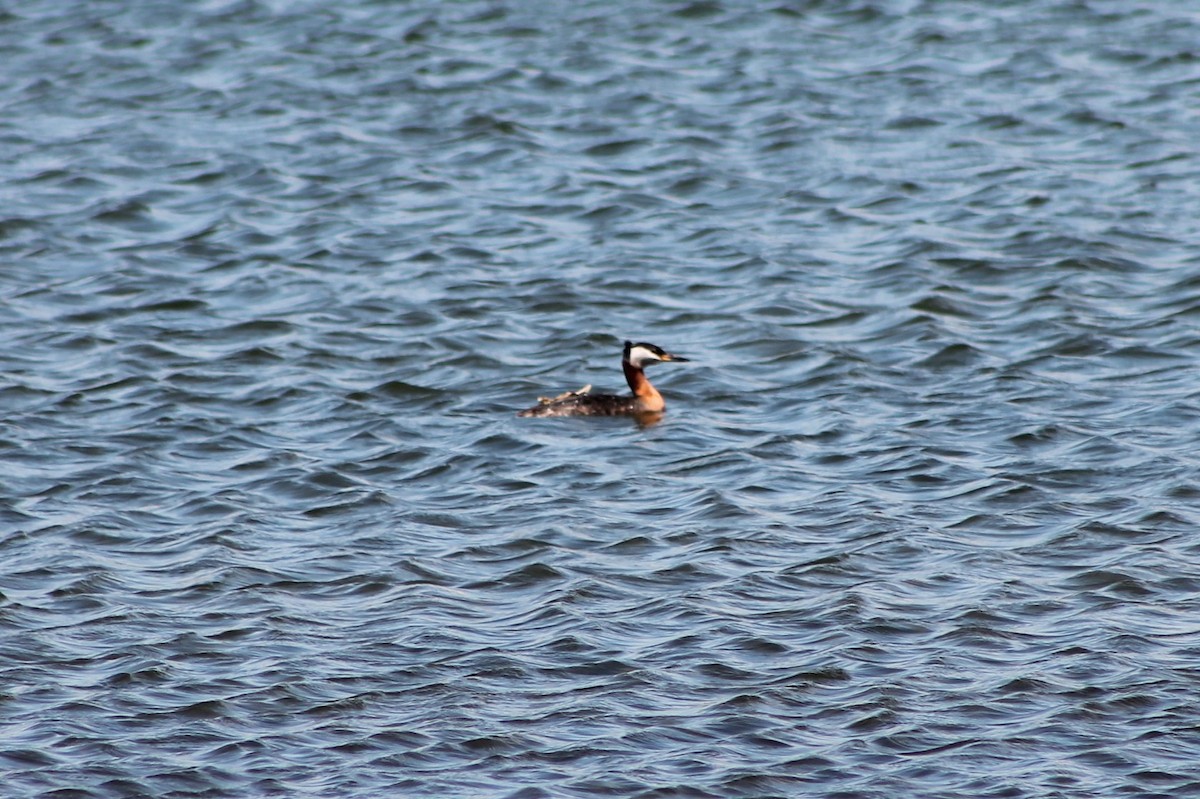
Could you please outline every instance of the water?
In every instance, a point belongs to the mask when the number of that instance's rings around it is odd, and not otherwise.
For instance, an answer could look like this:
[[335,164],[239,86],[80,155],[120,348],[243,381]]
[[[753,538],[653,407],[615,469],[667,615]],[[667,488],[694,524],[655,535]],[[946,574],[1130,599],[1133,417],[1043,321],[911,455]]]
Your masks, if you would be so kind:
[[[989,797],[1200,796],[1200,559],[1196,359],[1200,305],[1197,11],[1176,1],[778,3],[350,3],[25,3],[7,10],[0,26],[0,341],[0,784],[8,797]],[[648,340],[694,360],[651,372],[670,405],[664,421],[515,419],[537,396],[582,386],[617,389],[623,339]]]

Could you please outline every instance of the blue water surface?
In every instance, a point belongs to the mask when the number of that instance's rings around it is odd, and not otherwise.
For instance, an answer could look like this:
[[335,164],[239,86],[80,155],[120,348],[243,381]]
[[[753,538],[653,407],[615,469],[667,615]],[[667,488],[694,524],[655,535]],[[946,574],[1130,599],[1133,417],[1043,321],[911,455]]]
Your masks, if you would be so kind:
[[[1200,491],[1198,451],[1200,12],[1173,0],[690,2],[194,3],[32,1],[0,11],[0,686],[0,794],[61,799],[224,797],[712,798],[1200,797]],[[661,421],[515,418],[515,411],[570,388],[620,389],[623,340],[649,341],[692,359],[649,372],[670,406]]]

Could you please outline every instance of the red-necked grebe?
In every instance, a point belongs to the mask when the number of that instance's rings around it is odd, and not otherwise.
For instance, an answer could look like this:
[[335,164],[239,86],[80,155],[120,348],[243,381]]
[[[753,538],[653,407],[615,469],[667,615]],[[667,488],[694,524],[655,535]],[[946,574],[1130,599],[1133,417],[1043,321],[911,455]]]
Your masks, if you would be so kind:
[[518,413],[518,417],[607,416],[659,414],[665,409],[665,403],[661,395],[651,384],[644,374],[644,367],[661,362],[686,362],[690,359],[668,353],[656,345],[626,341],[624,345],[622,364],[625,376],[632,393],[628,396],[609,394],[590,394],[590,386],[551,398],[540,398],[538,405]]

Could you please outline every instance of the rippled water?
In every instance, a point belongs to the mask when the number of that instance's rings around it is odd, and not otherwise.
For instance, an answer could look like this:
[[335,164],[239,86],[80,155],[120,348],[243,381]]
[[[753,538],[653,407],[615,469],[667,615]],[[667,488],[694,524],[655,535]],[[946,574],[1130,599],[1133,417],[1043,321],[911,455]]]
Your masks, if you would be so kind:
[[[13,5],[0,18],[0,377],[0,784],[11,797],[957,797],[1200,796],[1200,509],[1198,392],[1200,15],[1189,3],[1058,0],[1028,2],[502,3],[42,2]],[[514,418],[541,393],[619,387],[623,339],[648,340],[693,359],[651,373],[671,407],[657,426],[621,420]]]

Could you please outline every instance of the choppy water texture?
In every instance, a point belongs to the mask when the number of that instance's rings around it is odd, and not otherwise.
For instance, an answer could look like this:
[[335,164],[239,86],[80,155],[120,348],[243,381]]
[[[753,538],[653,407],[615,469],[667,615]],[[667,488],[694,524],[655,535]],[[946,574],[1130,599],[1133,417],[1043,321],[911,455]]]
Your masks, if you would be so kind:
[[[1197,368],[1200,313],[1200,14],[1190,3],[1060,0],[1028,2],[332,3],[88,2],[11,3],[0,21],[0,414],[0,783],[4,797],[875,797],[1200,797],[1200,579]],[[622,339],[649,340],[694,360],[652,372],[670,407],[663,421],[514,418],[541,393],[619,388]]]

